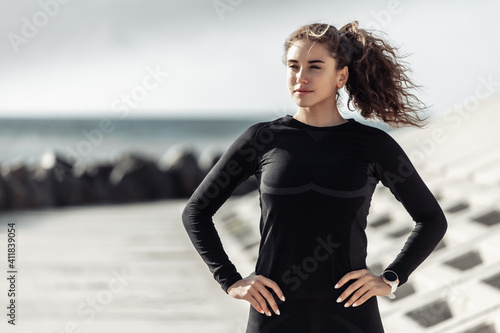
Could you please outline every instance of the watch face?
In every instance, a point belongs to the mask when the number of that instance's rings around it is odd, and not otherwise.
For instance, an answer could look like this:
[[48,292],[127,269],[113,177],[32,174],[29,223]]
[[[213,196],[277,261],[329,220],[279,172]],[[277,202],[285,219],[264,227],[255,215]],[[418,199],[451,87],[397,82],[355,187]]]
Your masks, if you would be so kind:
[[394,282],[398,280],[398,278],[397,274],[391,271],[385,271],[384,274],[383,273],[385,279],[389,281]]

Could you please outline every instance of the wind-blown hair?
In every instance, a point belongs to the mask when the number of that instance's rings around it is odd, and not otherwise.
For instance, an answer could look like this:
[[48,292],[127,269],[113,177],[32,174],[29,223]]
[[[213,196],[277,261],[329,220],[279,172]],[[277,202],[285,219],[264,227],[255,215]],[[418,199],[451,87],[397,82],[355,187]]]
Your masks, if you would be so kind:
[[[288,37],[284,45],[283,61],[286,65],[286,56],[289,48],[294,42],[302,40],[324,44],[332,56],[336,61],[338,70],[348,66],[349,77],[345,85],[345,89],[348,95],[347,107],[352,111],[351,105],[358,109],[365,119],[378,119],[393,127],[399,127],[407,125],[419,127],[425,127],[424,119],[419,118],[419,113],[427,107],[411,91],[418,88],[407,75],[410,71],[406,64],[397,53],[397,48],[393,47],[382,39],[375,36],[369,31],[358,28],[358,21],[353,21],[338,29],[331,25],[323,23],[315,23],[301,26]],[[340,95],[337,90],[337,102]]]

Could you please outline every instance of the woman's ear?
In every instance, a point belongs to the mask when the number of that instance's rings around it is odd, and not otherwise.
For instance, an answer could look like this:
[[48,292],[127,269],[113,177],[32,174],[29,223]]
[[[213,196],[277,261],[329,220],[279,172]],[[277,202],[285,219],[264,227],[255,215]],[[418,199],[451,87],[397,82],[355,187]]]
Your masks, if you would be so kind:
[[345,66],[345,67],[338,71],[337,80],[337,88],[340,89],[345,85],[348,79],[349,75],[347,66]]

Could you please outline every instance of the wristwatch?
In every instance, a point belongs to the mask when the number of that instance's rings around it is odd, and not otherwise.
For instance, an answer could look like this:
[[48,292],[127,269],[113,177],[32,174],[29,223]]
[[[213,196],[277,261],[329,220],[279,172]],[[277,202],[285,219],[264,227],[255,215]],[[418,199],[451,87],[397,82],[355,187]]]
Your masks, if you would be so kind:
[[390,294],[386,296],[390,299],[394,299],[395,297],[394,293],[396,290],[399,284],[399,280],[398,276],[394,271],[390,270],[385,270],[381,275],[382,278],[384,282],[388,284],[391,288],[391,294]]

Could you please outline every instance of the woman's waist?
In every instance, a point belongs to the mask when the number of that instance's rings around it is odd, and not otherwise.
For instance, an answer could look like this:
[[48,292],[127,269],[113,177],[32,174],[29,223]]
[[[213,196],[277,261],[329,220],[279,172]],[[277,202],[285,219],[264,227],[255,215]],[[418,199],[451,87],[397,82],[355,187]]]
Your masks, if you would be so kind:
[[306,261],[301,265],[292,264],[289,268],[281,266],[277,267],[275,266],[268,270],[261,269],[257,266],[255,273],[258,275],[262,275],[276,282],[287,298],[294,299],[337,299],[340,295],[344,288],[336,289],[334,287],[342,277],[350,271],[359,269],[366,268],[365,263],[359,266],[353,267],[349,265],[332,265],[329,263],[314,263],[312,261]]
[[[276,282],[285,296],[286,300],[309,300],[336,301],[349,285],[355,282],[354,280],[349,281],[339,289],[333,288],[340,278],[335,281],[328,279],[322,281],[314,280],[303,280],[296,284],[287,284],[282,283],[277,279],[273,279],[271,275],[270,279]],[[272,289],[268,288],[277,302],[280,301]]]

